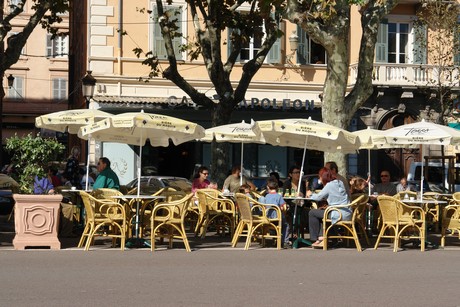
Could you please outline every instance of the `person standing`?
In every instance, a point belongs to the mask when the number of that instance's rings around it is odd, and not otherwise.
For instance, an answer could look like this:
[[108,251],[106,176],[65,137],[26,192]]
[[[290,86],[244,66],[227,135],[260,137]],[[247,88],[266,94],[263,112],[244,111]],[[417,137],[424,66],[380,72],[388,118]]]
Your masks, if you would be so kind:
[[81,188],[80,181],[79,164],[80,150],[78,146],[74,146],[71,150],[70,156],[68,158],[64,172],[70,181],[72,185],[78,188]]
[[104,188],[110,188],[119,190],[120,188],[119,179],[116,173],[110,167],[111,163],[109,159],[105,157],[101,157],[98,162],[97,168],[99,173],[93,185],[93,189]]

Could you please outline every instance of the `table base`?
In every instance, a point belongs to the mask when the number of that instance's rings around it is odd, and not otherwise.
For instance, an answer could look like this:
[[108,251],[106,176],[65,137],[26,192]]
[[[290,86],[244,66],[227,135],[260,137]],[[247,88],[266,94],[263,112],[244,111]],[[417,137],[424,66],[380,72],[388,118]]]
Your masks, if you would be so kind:
[[146,247],[150,248],[151,246],[151,242],[148,240],[140,238],[131,238],[126,242],[125,246],[128,248],[141,248]]
[[292,245],[293,249],[295,249],[299,248],[299,244],[308,245],[306,246],[311,246],[312,244],[313,243],[309,240],[298,237],[294,240]]

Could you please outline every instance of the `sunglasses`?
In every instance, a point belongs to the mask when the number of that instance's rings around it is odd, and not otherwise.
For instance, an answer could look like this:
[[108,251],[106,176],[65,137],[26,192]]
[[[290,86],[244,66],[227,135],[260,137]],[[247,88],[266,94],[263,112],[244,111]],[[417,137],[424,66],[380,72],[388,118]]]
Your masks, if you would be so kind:
[[202,174],[207,176],[208,175],[210,174],[208,173],[202,173]]
[[293,171],[295,172],[291,172],[294,174],[300,174],[300,171]]

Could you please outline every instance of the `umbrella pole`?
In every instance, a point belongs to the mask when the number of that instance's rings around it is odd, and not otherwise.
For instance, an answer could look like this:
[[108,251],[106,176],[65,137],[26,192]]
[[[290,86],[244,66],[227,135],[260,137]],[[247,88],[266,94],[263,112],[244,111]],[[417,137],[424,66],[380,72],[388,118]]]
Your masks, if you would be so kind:
[[306,136],[305,141],[304,149],[303,154],[301,167],[300,174],[299,183],[297,189],[297,193],[298,197],[300,195],[302,179],[304,171],[303,173],[303,171],[304,163],[306,155],[306,151],[307,147],[308,136]]
[[241,157],[240,174],[240,187],[243,183],[243,154],[244,146],[242,141],[241,146]]
[[422,153],[421,162],[422,160],[421,169],[421,181],[420,196],[420,200],[424,199],[423,198],[423,194],[424,176],[424,149],[425,147],[422,143]]
[[368,176],[369,180],[368,185],[368,194],[370,198],[371,194],[371,179],[370,181],[371,175],[371,158],[370,153],[371,155],[371,151],[372,150],[368,149]]
[[136,238],[138,241],[139,237],[139,213],[140,191],[141,183],[140,185],[141,179],[141,166],[142,154],[143,134],[142,136],[143,131],[141,128],[141,133],[140,142],[139,147],[140,145],[139,154],[139,158],[137,162],[137,169],[138,183],[137,192],[136,211],[136,221],[135,232]]
[[86,191],[90,190],[88,189],[89,185],[89,170],[90,166],[89,162],[90,156],[89,149],[89,145],[88,147],[87,161],[86,168],[86,178],[85,187],[85,191]]

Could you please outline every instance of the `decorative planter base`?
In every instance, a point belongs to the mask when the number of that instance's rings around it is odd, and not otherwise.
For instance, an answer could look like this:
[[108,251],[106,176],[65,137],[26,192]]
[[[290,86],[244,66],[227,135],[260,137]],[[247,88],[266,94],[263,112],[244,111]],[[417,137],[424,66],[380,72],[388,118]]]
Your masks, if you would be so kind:
[[62,195],[30,195],[14,194],[13,197],[15,200],[15,230],[16,234],[13,240],[13,245],[16,250],[34,246],[49,247],[52,249],[60,249],[61,244],[58,238],[58,230],[60,203],[62,200]]

